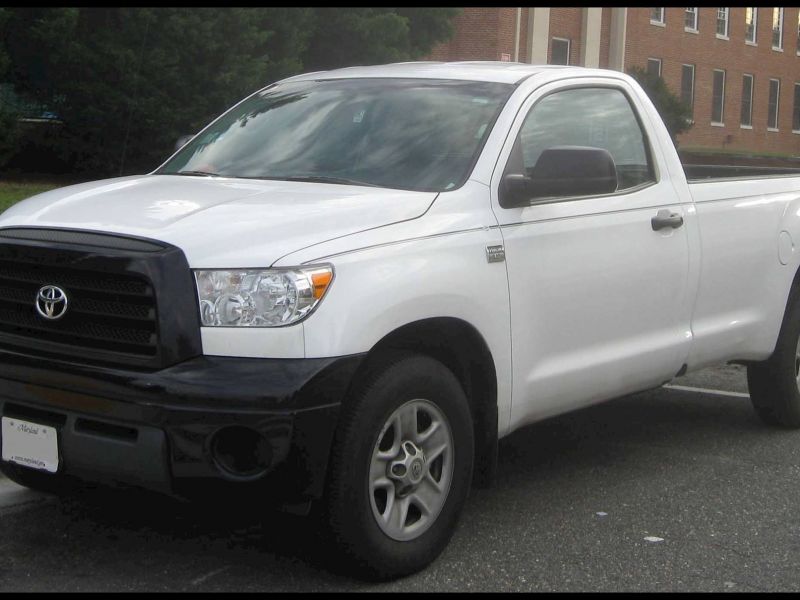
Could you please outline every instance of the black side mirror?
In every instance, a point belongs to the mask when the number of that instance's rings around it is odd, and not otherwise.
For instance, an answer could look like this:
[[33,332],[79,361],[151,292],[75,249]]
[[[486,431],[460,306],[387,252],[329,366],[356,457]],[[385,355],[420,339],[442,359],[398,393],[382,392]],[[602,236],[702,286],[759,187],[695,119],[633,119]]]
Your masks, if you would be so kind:
[[521,174],[508,174],[504,176],[501,188],[501,206],[506,207],[523,206],[538,198],[551,198],[607,194],[617,190],[617,174],[613,158],[607,150],[599,148],[575,146],[561,146],[550,148],[542,152],[529,177]]
[[174,148],[174,152],[177,152],[179,150],[195,136],[195,134],[187,134],[189,135],[184,135],[178,138]]

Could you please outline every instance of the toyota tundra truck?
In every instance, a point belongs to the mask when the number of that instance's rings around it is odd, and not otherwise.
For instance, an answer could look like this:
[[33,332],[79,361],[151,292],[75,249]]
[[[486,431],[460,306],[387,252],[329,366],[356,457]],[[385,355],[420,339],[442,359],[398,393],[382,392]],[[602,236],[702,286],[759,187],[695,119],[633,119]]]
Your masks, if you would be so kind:
[[498,461],[498,439],[536,421],[669,382],[686,372],[729,360],[745,364],[754,412],[769,426],[800,427],[800,171],[682,166],[669,134],[648,96],[629,75],[607,70],[491,62],[424,62],[347,68],[292,77],[260,89],[214,120],[152,173],[79,184],[38,194],[0,215],[0,402],[3,474],[26,487],[58,493],[85,482],[144,487],[178,497],[241,497],[294,512],[322,514],[342,560],[366,575],[392,578],[421,569],[439,554],[450,539],[471,486],[490,484]]

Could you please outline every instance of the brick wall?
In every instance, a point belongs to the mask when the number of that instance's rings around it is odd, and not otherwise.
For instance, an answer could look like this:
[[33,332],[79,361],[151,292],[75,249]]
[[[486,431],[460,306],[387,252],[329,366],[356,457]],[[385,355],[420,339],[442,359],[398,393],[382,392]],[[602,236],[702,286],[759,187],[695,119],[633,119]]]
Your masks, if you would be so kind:
[[[454,20],[454,34],[450,41],[437,45],[426,59],[447,61],[454,60],[500,60],[503,53],[508,54],[512,61],[514,57],[516,14],[517,8],[470,7],[464,9]],[[526,27],[527,20],[524,20],[522,26],[523,34]],[[519,50],[524,51],[523,42],[521,38]],[[523,9],[524,18],[527,19],[527,9]]]
[[463,10],[454,20],[454,28],[455,32],[451,40],[435,47],[428,58],[430,60],[499,60],[498,41],[498,25],[500,14],[498,9],[490,7],[470,7]]
[[[570,39],[570,54],[569,65],[580,65],[582,24],[584,8],[551,8],[550,15],[550,32],[549,30],[550,41],[554,37]],[[548,63],[552,62],[552,45],[548,40]]]
[[[681,64],[695,64],[695,79],[694,128],[678,138],[681,146],[724,148],[800,154],[800,135],[791,133],[794,83],[800,83],[800,57],[797,53],[798,8],[784,8],[783,53],[771,50],[772,8],[758,8],[757,46],[745,45],[745,7],[730,7],[729,40],[717,39],[716,34],[716,8],[699,7],[699,33],[695,34],[684,31],[684,8],[666,7],[664,28],[650,24],[650,8],[636,8],[628,9],[625,68],[635,65],[646,67],[648,57],[662,59],[662,76],[673,91],[680,93]],[[724,127],[711,126],[713,69],[725,69]],[[740,128],[742,81],[744,72],[754,75],[752,129]],[[781,79],[778,132],[767,131],[768,87],[770,78]]]

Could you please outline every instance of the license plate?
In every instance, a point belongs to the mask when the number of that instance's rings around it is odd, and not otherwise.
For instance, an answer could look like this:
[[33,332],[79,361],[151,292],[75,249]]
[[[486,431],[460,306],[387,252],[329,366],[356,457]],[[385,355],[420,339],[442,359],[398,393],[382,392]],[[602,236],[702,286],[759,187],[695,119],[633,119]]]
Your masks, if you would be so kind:
[[57,437],[57,432],[55,428],[14,418],[2,417],[2,459],[11,462],[28,467],[53,473],[57,472],[59,464]]

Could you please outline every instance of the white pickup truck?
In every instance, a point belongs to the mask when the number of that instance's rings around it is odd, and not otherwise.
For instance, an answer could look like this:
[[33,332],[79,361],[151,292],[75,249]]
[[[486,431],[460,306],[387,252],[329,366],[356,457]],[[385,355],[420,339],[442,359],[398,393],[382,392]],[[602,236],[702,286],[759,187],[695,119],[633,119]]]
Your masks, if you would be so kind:
[[3,473],[23,485],[60,493],[81,481],[136,485],[183,497],[250,498],[299,512],[320,505],[343,557],[364,573],[388,578],[419,570],[436,557],[449,541],[471,484],[489,484],[496,464],[498,439],[527,424],[612,398],[661,385],[686,372],[725,360],[745,363],[754,410],[769,425],[800,427],[800,284],[800,173],[702,168],[685,171],[655,107],[632,78],[618,72],[567,67],[468,62],[395,64],[304,74],[270,85],[228,110],[150,174],[86,183],[43,193],[18,204],[0,215],[0,399]]

